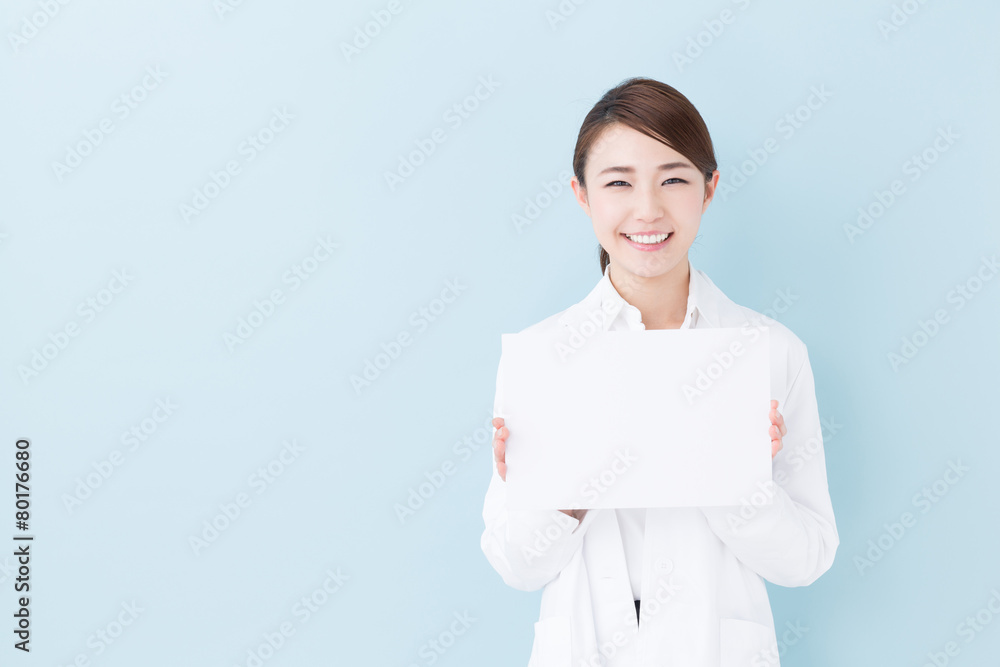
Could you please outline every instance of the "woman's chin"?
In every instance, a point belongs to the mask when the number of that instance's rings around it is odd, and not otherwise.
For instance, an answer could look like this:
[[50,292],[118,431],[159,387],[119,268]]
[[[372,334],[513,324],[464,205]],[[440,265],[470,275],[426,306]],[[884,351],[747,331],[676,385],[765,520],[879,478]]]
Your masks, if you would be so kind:
[[632,257],[620,258],[616,263],[627,272],[640,278],[654,278],[667,273],[676,267],[679,259],[667,253],[651,253],[646,257],[636,258]]

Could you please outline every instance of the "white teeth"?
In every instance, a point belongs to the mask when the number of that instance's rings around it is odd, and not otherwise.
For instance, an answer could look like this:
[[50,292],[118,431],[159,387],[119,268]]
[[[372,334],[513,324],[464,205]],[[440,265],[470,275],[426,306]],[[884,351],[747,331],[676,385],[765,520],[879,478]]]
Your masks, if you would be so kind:
[[634,236],[626,234],[626,237],[635,242],[645,244],[655,244],[660,243],[666,239],[670,234],[650,235],[642,235]]

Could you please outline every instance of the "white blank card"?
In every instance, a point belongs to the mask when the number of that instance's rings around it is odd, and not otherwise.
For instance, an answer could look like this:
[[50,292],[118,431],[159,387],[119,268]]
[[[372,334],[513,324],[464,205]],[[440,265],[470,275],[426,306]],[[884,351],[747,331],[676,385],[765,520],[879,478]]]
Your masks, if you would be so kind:
[[588,337],[570,336],[566,330],[502,334],[500,414],[509,430],[506,449],[508,508],[513,509],[547,509],[730,506],[754,496],[757,503],[771,482],[769,334],[767,327],[748,325],[742,328],[679,329],[596,332]]

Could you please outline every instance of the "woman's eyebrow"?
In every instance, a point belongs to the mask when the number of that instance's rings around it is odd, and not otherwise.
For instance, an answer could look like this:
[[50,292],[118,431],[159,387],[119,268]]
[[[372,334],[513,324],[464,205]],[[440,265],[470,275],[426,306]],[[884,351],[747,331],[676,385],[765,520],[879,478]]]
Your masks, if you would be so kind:
[[[682,168],[694,169],[692,164],[685,162],[672,162],[659,165],[656,170],[661,171]],[[630,166],[613,166],[604,169],[597,174],[599,176],[609,172],[630,173],[628,174],[634,173],[635,169]]]

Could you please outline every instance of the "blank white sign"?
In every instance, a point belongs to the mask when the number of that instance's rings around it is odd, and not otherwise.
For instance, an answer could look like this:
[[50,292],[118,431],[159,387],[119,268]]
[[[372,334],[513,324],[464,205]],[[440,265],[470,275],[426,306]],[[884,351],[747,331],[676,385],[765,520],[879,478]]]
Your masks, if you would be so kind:
[[596,332],[587,337],[561,330],[502,334],[500,414],[509,430],[506,449],[508,508],[512,509],[553,509],[722,506],[738,505],[752,496],[757,504],[771,482],[770,407],[770,357],[768,327],[748,326],[741,328],[680,329]]

